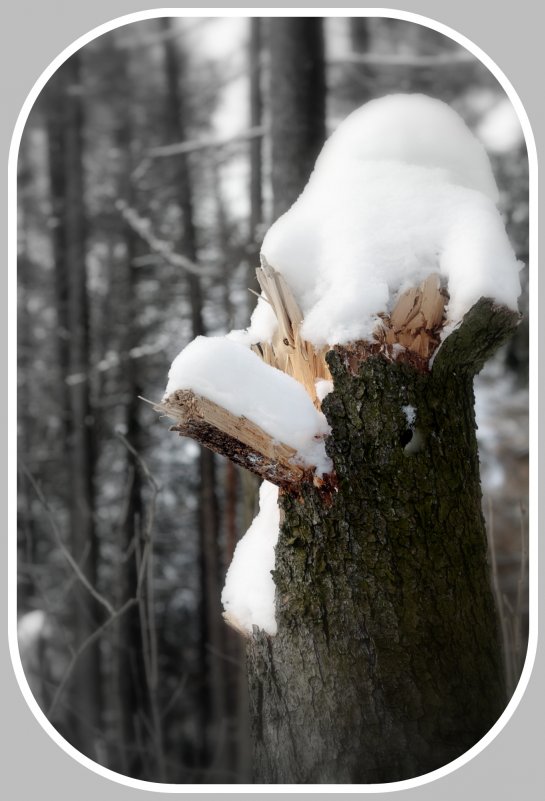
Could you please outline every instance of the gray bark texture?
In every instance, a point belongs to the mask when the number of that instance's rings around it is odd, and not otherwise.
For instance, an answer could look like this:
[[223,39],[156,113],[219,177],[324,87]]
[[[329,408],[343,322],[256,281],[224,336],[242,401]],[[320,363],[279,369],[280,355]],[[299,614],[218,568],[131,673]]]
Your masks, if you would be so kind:
[[473,376],[516,325],[519,316],[482,299],[468,314],[459,330],[449,336],[438,352],[432,369],[419,360],[395,361],[363,344],[333,349],[327,356],[335,386],[322,405],[333,432],[326,446],[335,468],[337,487],[331,491],[304,485],[299,493],[281,491],[281,526],[274,573],[278,632],[274,638],[254,629],[247,650],[254,747],[254,780],[263,783],[368,783],[397,781],[424,774],[450,762],[479,741],[501,714],[506,704],[501,647],[487,560],[487,542],[483,517],[474,413]]

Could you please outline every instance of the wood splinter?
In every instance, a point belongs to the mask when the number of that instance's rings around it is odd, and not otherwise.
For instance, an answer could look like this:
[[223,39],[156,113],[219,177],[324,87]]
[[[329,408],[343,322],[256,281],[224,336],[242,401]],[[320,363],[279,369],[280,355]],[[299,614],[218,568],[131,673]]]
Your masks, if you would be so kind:
[[282,488],[286,489],[305,481],[322,482],[319,478],[313,475],[314,467],[305,467],[296,461],[297,451],[290,446],[275,440],[255,423],[245,417],[237,416],[210,400],[196,394],[190,390],[176,390],[159,404],[154,406],[155,410],[166,415],[176,422],[169,430],[176,431],[182,436],[188,436],[217,453],[225,456],[234,462],[264,479]]
[[[284,489],[293,488],[307,481],[322,488],[324,480],[315,475],[315,468],[298,463],[296,449],[274,439],[255,423],[244,417],[236,416],[212,401],[187,390],[177,390],[155,406],[155,410],[173,419],[176,423],[170,428],[183,436],[188,436],[264,479]],[[253,345],[252,349],[266,363],[286,373],[303,385],[317,409],[322,407],[316,391],[317,380],[332,380],[326,358],[328,347],[316,348],[300,336],[303,315],[285,279],[264,260],[256,272],[265,299],[272,307],[278,322],[278,327],[271,341]],[[409,289],[400,295],[391,313],[381,315],[381,324],[375,332],[375,341],[368,350],[372,352],[373,345],[380,348],[401,345],[403,349],[426,363],[439,343],[447,298],[438,275],[432,274],[418,286]],[[331,484],[331,477],[324,482]]]

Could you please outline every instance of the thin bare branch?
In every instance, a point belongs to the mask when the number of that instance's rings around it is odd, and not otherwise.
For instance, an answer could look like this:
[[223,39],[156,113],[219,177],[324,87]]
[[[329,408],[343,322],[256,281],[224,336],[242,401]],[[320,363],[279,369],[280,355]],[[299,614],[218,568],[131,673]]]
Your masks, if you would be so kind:
[[266,130],[265,126],[256,126],[229,136],[215,136],[205,137],[153,148],[148,151],[149,158],[159,158],[185,154],[206,149],[215,148],[221,148],[237,142],[262,137],[266,134]]
[[[138,467],[151,487],[151,494],[144,534],[144,549],[140,553],[139,538],[135,536],[136,556],[139,576],[137,593],[141,632],[143,641],[143,652],[144,668],[148,690],[151,715],[150,729],[159,777],[161,781],[165,781],[166,771],[164,760],[164,746],[162,737],[161,716],[157,695],[159,678],[158,663],[158,647],[155,620],[153,582],[153,534],[155,517],[156,501],[160,488],[144,459],[122,433],[117,432],[117,437],[133,457]],[[145,585],[146,591],[141,591]]]
[[351,52],[335,58],[329,58],[329,66],[348,64],[359,64],[373,66],[391,66],[409,68],[424,68],[461,65],[468,64],[478,64],[476,57],[464,50],[450,52],[433,55],[420,55],[393,53],[361,53]]
[[84,652],[95,642],[112,623],[124,614],[138,602],[138,598],[134,597],[126,601],[120,609],[113,611],[111,615],[82,643],[72,657],[70,662],[65,671],[62,679],[58,686],[47,713],[48,718],[51,718],[79,659]]
[[99,603],[111,614],[115,612],[114,608],[108,600],[92,586],[82,571],[79,565],[65,545],[51,510],[38,484],[26,466],[22,463],[21,468],[30,482],[37,496],[45,511],[53,532],[56,543],[64,557],[74,572],[80,582],[96,600]]
[[152,251],[164,258],[167,262],[173,266],[191,274],[201,276],[218,277],[217,272],[198,265],[190,259],[183,255],[174,251],[170,243],[157,237],[151,229],[150,222],[146,219],[141,217],[136,210],[132,208],[121,198],[116,201],[116,206],[127,223],[135,233],[137,233],[148,245]]
[[[156,480],[149,469],[144,459],[121,432],[116,432],[116,436],[135,459],[144,476],[151,486],[155,494],[152,500],[155,501],[155,495],[161,490]],[[152,403],[150,400],[146,402]],[[143,400],[147,399],[141,398]]]

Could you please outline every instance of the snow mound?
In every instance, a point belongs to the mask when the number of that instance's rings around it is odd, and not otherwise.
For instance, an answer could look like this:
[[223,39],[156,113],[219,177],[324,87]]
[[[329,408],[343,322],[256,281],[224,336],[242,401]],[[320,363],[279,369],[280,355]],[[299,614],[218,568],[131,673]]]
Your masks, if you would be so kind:
[[259,499],[259,512],[245,535],[237,544],[231,564],[228,570],[221,600],[225,610],[225,617],[235,625],[252,634],[254,625],[271,635],[276,634],[277,628],[275,617],[275,587],[271,572],[275,566],[275,547],[278,539],[280,520],[278,502],[278,488],[268,482],[263,482],[260,488]]
[[180,352],[171,365],[165,394],[165,398],[177,390],[190,390],[216,403],[236,416],[242,416],[258,425],[275,440],[292,447],[297,451],[296,460],[305,465],[316,466],[317,475],[332,471],[332,464],[325,452],[324,437],[331,432],[324,415],[315,408],[303,385],[290,376],[262,361],[253,351],[241,344],[225,337],[207,337],[199,336]]
[[[482,295],[516,310],[520,288],[518,265],[496,204],[498,192],[486,152],[455,111],[443,102],[421,95],[393,95],[372,101],[351,114],[326,142],[305,190],[291,208],[271,226],[263,242],[262,255],[272,267],[283,274],[304,314],[301,335],[318,347],[371,338],[380,313],[389,313],[401,291],[418,284],[431,272],[439,272],[448,288],[447,331],[451,329]],[[255,309],[248,332],[232,334],[241,342],[269,341],[276,327],[269,305],[261,301]]]
[[393,94],[369,102],[350,114],[327,141],[316,164],[321,171],[327,169],[335,170],[339,164],[349,159],[361,162],[379,162],[390,161],[433,169],[440,169],[449,183],[480,191],[496,204],[499,194],[489,160],[484,147],[469,129],[459,114],[444,102],[421,94]]

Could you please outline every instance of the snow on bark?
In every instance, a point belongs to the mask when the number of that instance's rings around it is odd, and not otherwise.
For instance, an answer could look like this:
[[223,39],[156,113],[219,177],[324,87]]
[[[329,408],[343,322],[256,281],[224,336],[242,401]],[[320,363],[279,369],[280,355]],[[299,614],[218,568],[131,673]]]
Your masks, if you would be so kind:
[[244,633],[252,634],[254,625],[271,635],[276,634],[277,627],[275,616],[275,586],[271,573],[275,565],[274,549],[277,542],[280,523],[278,501],[278,488],[266,481],[260,486],[259,503],[259,512],[245,535],[237,544],[232,562],[227,573],[225,586],[222,595],[222,602],[225,610],[224,617],[229,624]]
[[[301,335],[316,346],[342,344],[359,340],[372,340],[379,314],[389,314],[400,294],[434,272],[440,273],[450,295],[444,336],[451,332],[478,299],[485,296],[515,311],[520,290],[519,267],[496,205],[498,193],[486,151],[455,111],[443,102],[421,95],[393,95],[372,101],[351,114],[326,142],[307,187],[292,207],[268,231],[261,250],[268,264],[283,274],[304,314]],[[247,344],[269,340],[276,326],[269,304],[259,301],[247,332],[237,332],[232,336]]]

